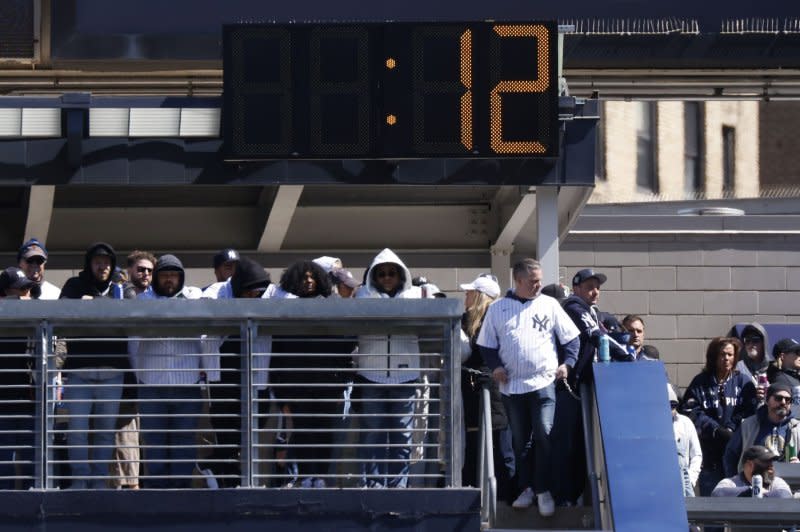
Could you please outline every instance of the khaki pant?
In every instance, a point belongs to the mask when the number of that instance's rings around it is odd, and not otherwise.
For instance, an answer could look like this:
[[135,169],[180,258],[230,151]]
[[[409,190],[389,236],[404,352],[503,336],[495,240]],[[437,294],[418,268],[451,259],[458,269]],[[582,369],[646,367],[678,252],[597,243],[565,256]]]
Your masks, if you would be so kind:
[[138,487],[139,483],[140,465],[139,430],[139,416],[133,416],[130,421],[116,432],[115,439],[116,448],[114,455],[115,462],[110,465],[111,486],[115,488],[132,487]]

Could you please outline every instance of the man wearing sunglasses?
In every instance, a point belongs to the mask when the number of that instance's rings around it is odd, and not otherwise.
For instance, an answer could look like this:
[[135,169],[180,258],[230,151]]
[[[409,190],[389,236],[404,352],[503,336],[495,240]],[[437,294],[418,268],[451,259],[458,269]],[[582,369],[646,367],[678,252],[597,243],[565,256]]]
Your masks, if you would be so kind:
[[776,383],[769,386],[766,393],[766,403],[759,407],[755,415],[745,418],[728,443],[724,454],[723,461],[726,476],[730,477],[742,471],[745,460],[743,451],[754,445],[762,445],[773,451],[779,461],[797,463],[800,446],[800,422],[791,416],[792,390],[788,385]]
[[152,253],[136,250],[127,256],[127,262],[126,260],[129,281],[125,283],[123,291],[125,299],[133,299],[137,298],[139,294],[152,289],[153,270],[156,262],[156,258]]
[[759,401],[764,401],[764,387],[759,385],[758,378],[767,373],[772,358],[766,350],[766,347],[770,344],[766,331],[763,326],[757,323],[752,323],[745,326],[742,330],[740,338],[744,348],[740,360],[737,364],[736,369],[741,373],[751,378],[756,388]]
[[[363,487],[387,487],[404,488],[408,486],[409,465],[412,449],[412,438],[417,392],[421,377],[419,338],[413,334],[395,334],[389,335],[359,335],[358,355],[354,358],[358,368],[353,392],[359,399],[362,426],[360,455]],[[399,257],[387,247],[375,256],[365,276],[365,282],[356,292],[356,298],[403,299],[422,299],[421,287],[413,286],[411,272]]]
[[34,238],[27,241],[21,246],[18,252],[17,259],[19,269],[25,273],[26,277],[38,285],[39,290],[32,290],[31,297],[43,300],[55,300],[60,298],[60,289],[54,285],[44,280],[45,266],[48,256],[47,251],[43,243]]
[[763,478],[762,497],[776,498],[792,498],[792,490],[782,478],[775,476],[774,461],[779,458],[771,449],[760,445],[754,445],[746,449],[742,454],[742,467],[740,472],[732,477],[721,480],[711,493],[712,496],[745,497],[752,497],[752,479],[754,475],[759,475]]

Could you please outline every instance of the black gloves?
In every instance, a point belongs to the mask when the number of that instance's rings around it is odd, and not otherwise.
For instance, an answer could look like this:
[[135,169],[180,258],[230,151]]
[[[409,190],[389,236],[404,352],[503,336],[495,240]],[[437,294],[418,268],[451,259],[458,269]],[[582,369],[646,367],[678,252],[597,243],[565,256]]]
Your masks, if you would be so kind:
[[731,438],[733,434],[733,431],[727,427],[719,426],[715,432],[718,438],[727,443]]

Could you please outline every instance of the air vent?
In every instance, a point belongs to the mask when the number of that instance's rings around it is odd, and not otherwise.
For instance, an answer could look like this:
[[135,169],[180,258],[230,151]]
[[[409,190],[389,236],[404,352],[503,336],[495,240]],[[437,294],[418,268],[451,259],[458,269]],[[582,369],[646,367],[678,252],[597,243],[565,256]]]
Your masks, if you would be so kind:
[[35,47],[34,22],[34,0],[0,0],[0,59],[34,59]]

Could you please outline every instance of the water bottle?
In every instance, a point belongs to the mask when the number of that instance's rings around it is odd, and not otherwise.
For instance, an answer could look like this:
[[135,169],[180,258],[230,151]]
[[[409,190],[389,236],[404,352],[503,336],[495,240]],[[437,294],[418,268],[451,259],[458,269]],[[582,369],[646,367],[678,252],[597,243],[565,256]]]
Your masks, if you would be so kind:
[[752,476],[751,482],[752,490],[752,498],[763,498],[763,479],[761,475],[756,474]]
[[114,299],[123,299],[124,297],[123,291],[123,287],[121,283],[111,283],[111,297]]
[[603,335],[599,337],[598,357],[598,361],[606,363],[610,362],[609,341],[607,335]]

